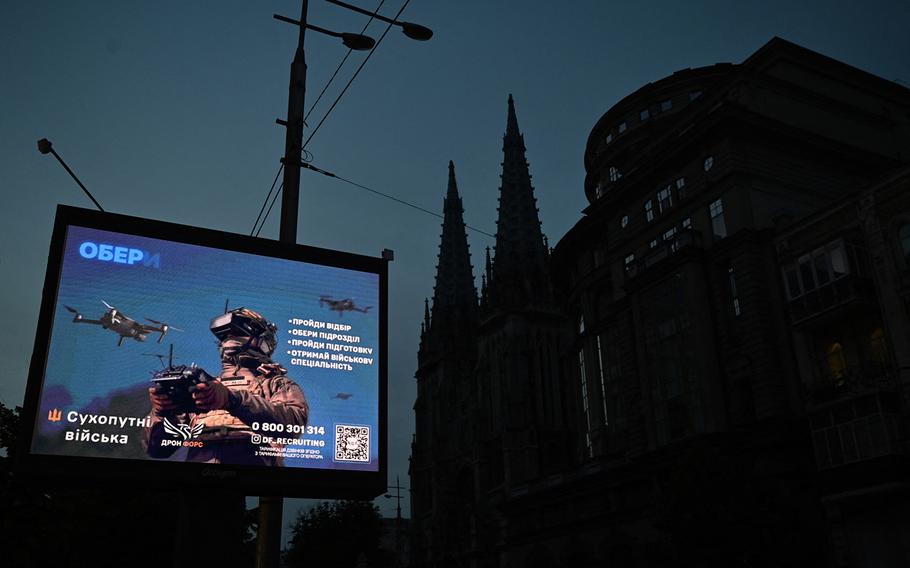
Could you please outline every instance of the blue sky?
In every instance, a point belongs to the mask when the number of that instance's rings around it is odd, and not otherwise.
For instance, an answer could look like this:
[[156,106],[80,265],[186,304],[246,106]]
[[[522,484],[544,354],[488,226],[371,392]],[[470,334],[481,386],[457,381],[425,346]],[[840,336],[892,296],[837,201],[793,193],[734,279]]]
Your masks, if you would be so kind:
[[[0,269],[3,285],[0,307],[8,322],[0,331],[7,356],[0,398],[7,406],[21,403],[33,341],[55,204],[92,206],[53,158],[38,154],[34,141],[46,136],[106,209],[116,212],[248,234],[283,153],[284,131],[274,121],[286,115],[288,70],[297,38],[297,28],[271,19],[273,12],[299,18],[300,3],[287,1],[196,3],[174,2],[32,2],[3,2],[0,11],[0,190],[8,216],[0,226]],[[412,42],[393,29],[308,147],[317,166],[440,213],[446,188],[448,159],[454,160],[468,224],[494,233],[507,95],[514,95],[545,231],[552,245],[577,221],[584,206],[582,154],[589,129],[609,107],[631,91],[682,68],[741,61],[775,35],[910,87],[910,2],[714,2],[488,1],[438,2],[412,0],[402,17],[434,29],[430,43]],[[441,221],[326,177],[303,171],[298,242],[376,256],[385,247],[397,252],[390,271],[390,477],[407,478],[407,460],[413,427],[414,371],[423,297],[431,297]],[[307,33],[308,108],[346,52],[337,40]],[[360,31],[367,19],[316,0],[310,2],[310,22],[337,31]],[[309,120],[314,126],[364,55],[354,54]],[[469,232],[477,281],[487,237]],[[277,239],[277,210],[261,235]],[[389,0],[380,11],[391,17],[402,3]],[[394,500],[379,500],[385,514],[394,513]],[[374,23],[367,32],[378,38],[384,28]],[[300,504],[292,500],[285,506],[288,518]],[[372,9],[380,2],[361,0],[358,5]]]

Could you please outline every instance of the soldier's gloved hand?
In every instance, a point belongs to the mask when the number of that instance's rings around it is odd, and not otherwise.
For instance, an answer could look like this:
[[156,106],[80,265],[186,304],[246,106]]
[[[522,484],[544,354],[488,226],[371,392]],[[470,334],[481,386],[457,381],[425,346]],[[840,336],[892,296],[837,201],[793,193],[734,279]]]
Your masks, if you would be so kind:
[[157,393],[154,387],[148,389],[153,413],[158,416],[162,416],[166,414],[171,414],[175,412],[177,407],[175,402],[167,394]]
[[193,393],[192,397],[196,405],[200,410],[207,411],[213,410],[228,409],[230,400],[230,391],[219,380],[197,384],[196,389]]

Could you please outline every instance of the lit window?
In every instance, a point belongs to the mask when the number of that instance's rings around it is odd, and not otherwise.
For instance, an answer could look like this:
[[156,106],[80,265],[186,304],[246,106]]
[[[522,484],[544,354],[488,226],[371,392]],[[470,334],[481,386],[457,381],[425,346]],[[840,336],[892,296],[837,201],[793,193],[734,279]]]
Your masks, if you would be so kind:
[[665,100],[660,103],[660,110],[663,112],[670,110],[672,107],[672,100]]
[[691,229],[691,218],[686,217],[688,218],[683,219],[681,223],[682,228],[685,229]]
[[615,182],[622,178],[622,175],[618,168],[614,167],[615,166],[610,166],[608,172],[610,181]]
[[714,160],[713,156],[709,156],[704,159],[703,166],[704,171],[707,172],[711,170],[714,164]]
[[644,208],[645,210],[646,221],[649,222],[653,221],[654,217],[653,205],[652,200],[648,200],[645,204]]
[[629,270],[633,264],[635,260],[635,256],[634,253],[630,253],[625,257],[624,261],[624,265],[626,270]]
[[618,127],[618,131],[620,134],[624,133],[627,129],[627,122],[623,121],[619,123]]
[[724,211],[722,199],[718,199],[709,205],[709,211],[711,219],[713,233],[716,238],[721,239],[726,237],[727,233],[724,216]]
[[658,240],[656,239],[654,239],[650,241],[649,246],[651,249],[656,248],[658,244]]
[[698,90],[697,91],[693,91],[689,93],[689,100],[692,101],[698,98],[702,93],[702,91]]
[[683,188],[684,186],[685,188],[686,182],[685,177],[681,177],[676,179],[675,183],[676,187],[678,190]]
[[737,289],[735,272],[732,266],[728,268],[728,275],[730,291],[732,302],[733,314],[737,317],[741,315],[741,307]]
[[621,228],[623,228],[623,229],[627,227],[629,223],[629,216],[624,214],[621,218]]
[[610,132],[606,135],[605,140],[607,144],[610,144],[613,140],[613,134],[614,133]]
[[910,223],[901,226],[898,232],[898,236],[900,243],[901,249],[906,259],[910,259]]
[[672,198],[671,187],[668,185],[663,189],[658,192],[658,201],[659,211],[662,213],[669,209],[672,205]]
[[834,342],[826,350],[828,367],[832,378],[838,386],[842,385],[847,372],[847,366],[843,351],[842,343]]
[[584,316],[580,314],[579,318],[578,329],[578,333],[582,335],[585,331],[585,323]]
[[650,113],[648,109],[644,109],[640,111],[640,120],[643,121],[647,120],[650,116]]

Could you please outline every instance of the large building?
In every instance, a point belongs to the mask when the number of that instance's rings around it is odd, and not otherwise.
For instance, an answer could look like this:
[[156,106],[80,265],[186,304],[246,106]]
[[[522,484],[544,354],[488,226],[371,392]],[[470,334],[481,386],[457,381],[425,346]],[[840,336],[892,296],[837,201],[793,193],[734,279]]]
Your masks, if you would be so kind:
[[587,207],[581,220],[549,251],[541,230],[513,101],[509,99],[495,254],[486,256],[478,297],[452,164],[432,310],[427,306],[418,359],[417,429],[412,452],[412,559],[417,566],[654,566],[674,562],[696,566],[902,566],[910,564],[909,428],[910,374],[910,90],[775,37],[741,64],[687,69],[640,88],[610,108],[592,128],[585,154]]

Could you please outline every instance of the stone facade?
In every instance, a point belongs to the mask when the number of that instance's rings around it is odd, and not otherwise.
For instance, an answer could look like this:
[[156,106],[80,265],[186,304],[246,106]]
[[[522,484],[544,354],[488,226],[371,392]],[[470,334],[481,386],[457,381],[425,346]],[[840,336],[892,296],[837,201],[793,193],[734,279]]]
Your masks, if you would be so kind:
[[[592,129],[585,154],[587,207],[581,220],[549,251],[542,236],[513,102],[509,99],[496,252],[487,256],[479,299],[474,291],[469,256],[453,262],[447,251],[468,249],[452,169],[432,314],[428,306],[418,359],[417,431],[411,456],[413,560],[417,566],[647,566],[675,563],[696,566],[900,566],[910,564],[910,502],[907,498],[910,347],[910,90],[783,40],[775,38],[743,62],[680,71],[635,91],[608,110]],[[444,284],[469,281],[456,303],[439,296]]]

